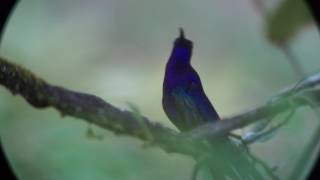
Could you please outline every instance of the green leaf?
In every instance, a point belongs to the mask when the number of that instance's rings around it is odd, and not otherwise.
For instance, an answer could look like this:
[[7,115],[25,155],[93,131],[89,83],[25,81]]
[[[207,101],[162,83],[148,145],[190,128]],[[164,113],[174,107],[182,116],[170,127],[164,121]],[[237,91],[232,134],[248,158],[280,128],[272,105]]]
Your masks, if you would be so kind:
[[271,12],[267,18],[267,22],[266,33],[268,39],[272,42],[278,45],[283,45],[289,41],[308,24],[312,21],[312,17],[305,3],[301,0],[283,0],[278,7],[277,7]]

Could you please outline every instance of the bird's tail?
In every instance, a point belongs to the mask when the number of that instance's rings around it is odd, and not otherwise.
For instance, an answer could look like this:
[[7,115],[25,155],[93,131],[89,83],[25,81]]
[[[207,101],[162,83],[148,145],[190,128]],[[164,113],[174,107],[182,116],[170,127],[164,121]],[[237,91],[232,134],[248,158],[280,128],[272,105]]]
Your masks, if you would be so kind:
[[209,155],[208,154],[202,163],[206,166],[210,173],[213,179],[222,180],[230,180],[228,179],[237,180],[256,180],[271,179],[267,178],[265,173],[259,169],[256,163],[252,158],[246,148],[243,147],[236,144],[229,139],[224,138],[218,140],[210,141],[210,145],[212,146],[212,150]]

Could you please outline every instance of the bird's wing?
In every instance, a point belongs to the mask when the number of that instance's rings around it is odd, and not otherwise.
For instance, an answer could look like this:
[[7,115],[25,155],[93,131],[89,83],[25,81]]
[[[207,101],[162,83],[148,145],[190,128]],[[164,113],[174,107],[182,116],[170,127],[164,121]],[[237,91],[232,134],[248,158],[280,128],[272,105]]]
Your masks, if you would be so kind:
[[219,119],[218,115],[214,109],[210,102],[203,92],[196,89],[191,89],[195,87],[180,89],[173,91],[171,95],[172,95],[173,105],[176,112],[176,122],[176,126],[181,130],[189,130],[205,123],[214,120]]
[[[206,164],[213,168],[209,170],[216,179],[229,179],[225,177],[228,177],[231,179],[248,180],[258,180],[263,179],[260,174],[254,166],[253,162],[251,162],[250,158],[247,153],[243,147],[239,147],[231,142],[227,137],[222,137],[217,142],[216,139],[211,140],[209,138],[208,141],[212,146],[212,151],[208,157]],[[173,92],[174,105],[179,118],[178,120],[172,122],[182,131],[189,130],[202,124],[207,122],[207,119],[203,117],[203,112],[204,113],[202,104],[204,100],[200,98],[193,96],[193,94],[187,91],[183,90],[178,90]]]

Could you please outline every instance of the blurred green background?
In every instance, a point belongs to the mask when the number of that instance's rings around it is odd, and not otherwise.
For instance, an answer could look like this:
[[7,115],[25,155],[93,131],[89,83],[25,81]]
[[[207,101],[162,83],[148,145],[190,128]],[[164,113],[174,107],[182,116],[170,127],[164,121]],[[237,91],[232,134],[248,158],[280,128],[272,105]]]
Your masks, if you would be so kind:
[[[144,115],[169,127],[174,128],[165,115],[161,106],[162,86],[165,64],[172,48],[172,42],[178,34],[178,27],[184,27],[187,37],[194,41],[194,53],[192,63],[201,76],[205,91],[222,117],[228,117],[263,103],[279,90],[296,81],[296,76],[282,51],[267,40],[265,35],[266,23],[257,11],[250,0],[157,0],[89,0],[22,0],[18,5],[9,22],[5,32],[0,53],[11,61],[22,65],[51,83],[78,91],[97,95],[119,108],[128,109],[127,102],[135,104]],[[69,117],[62,118],[54,109],[37,110],[31,107],[20,97],[11,95],[5,88],[0,87],[0,133],[8,156],[19,178],[23,180],[109,180],[173,179],[182,180],[189,179],[194,161],[188,157],[177,154],[168,154],[156,147],[146,149],[142,148],[142,142],[128,137],[120,137],[94,126],[95,133],[105,136],[103,140],[90,139],[86,135],[88,124],[81,120]],[[299,108],[289,124],[267,143],[257,143],[252,146],[254,152],[272,167],[277,166],[276,172],[284,180],[291,174],[303,149],[312,136],[317,120],[309,108]],[[320,40],[317,30],[314,26],[308,25],[290,41],[290,45],[303,66],[306,73],[320,71],[319,52]],[[268,7],[273,7],[278,1],[268,1]],[[280,120],[284,115],[276,117]]]

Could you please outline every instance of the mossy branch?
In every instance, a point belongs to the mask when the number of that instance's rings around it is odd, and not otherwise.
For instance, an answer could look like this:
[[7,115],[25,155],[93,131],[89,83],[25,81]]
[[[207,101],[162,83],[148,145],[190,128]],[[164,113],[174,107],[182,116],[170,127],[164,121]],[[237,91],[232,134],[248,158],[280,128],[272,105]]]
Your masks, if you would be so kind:
[[[10,62],[0,57],[0,83],[15,95],[20,95],[32,106],[39,109],[43,108],[52,107],[56,109],[64,116],[72,116],[86,121],[111,131],[119,135],[125,135],[139,139],[149,144],[158,146],[168,153],[178,153],[190,156],[197,160],[210,151],[210,147],[201,140],[209,138],[215,138],[228,135],[231,131],[248,125],[257,121],[273,117],[289,109],[294,110],[299,107],[312,104],[313,106],[319,104],[320,100],[320,92],[317,86],[320,82],[320,74],[313,75],[301,81],[296,84],[281,91],[267,102],[266,104],[230,118],[226,118],[217,122],[206,124],[191,131],[186,133],[180,133],[148,119],[140,114],[136,111],[132,112],[119,109],[106,102],[97,96],[73,91],[57,86],[51,85],[35,75],[31,72],[16,64]],[[272,170],[265,166],[265,170],[274,177]]]
[[[320,101],[320,90],[316,88],[320,83],[320,74],[316,74],[305,79],[292,86],[286,88],[269,100],[266,104],[230,118],[226,118],[217,122],[206,124],[191,131],[186,133],[180,133],[155,122],[150,121],[149,119],[143,116],[136,111],[132,112],[119,109],[98,97],[97,96],[73,91],[60,87],[52,85],[20,66],[10,62],[0,57],[0,83],[10,91],[14,95],[21,95],[29,104],[38,109],[52,107],[58,110],[62,116],[72,116],[86,121],[111,131],[118,135],[125,135],[139,139],[149,144],[158,146],[168,153],[178,153],[190,156],[197,160],[210,151],[210,147],[203,140],[208,138],[216,138],[220,136],[226,136],[232,131],[243,127],[263,119],[269,119],[289,109],[294,110],[299,107],[309,105],[312,99],[312,106],[317,105]],[[271,169],[266,166],[265,170],[275,177]]]
[[214,137],[229,133],[230,131],[244,127],[249,125],[255,122],[266,119],[271,119],[277,115],[288,110],[294,111],[298,108],[304,106],[320,106],[320,89],[318,89],[320,84],[320,73],[310,76],[300,81],[295,84],[284,89],[275,95],[268,101],[263,105],[254,108],[246,112],[244,112],[229,118],[225,118],[221,121],[206,124],[202,126],[196,128],[187,134],[195,138]]
[[[86,121],[111,131],[119,135],[125,135],[137,138],[147,142],[148,143],[160,146],[164,151],[179,153],[196,157],[202,155],[201,151],[205,151],[206,149],[200,142],[182,137],[179,133],[160,124],[155,122],[153,122],[144,117],[140,117],[139,122],[136,118],[136,114],[128,111],[121,110],[115,107],[96,96],[88,94],[73,91],[60,87],[51,85],[40,78],[36,77],[33,73],[16,64],[9,62],[3,58],[0,57],[0,83],[15,95],[18,94],[22,96],[32,106],[39,109],[43,108],[52,107],[58,110],[62,116],[72,116]],[[150,139],[150,132],[152,137]],[[204,147],[202,149],[198,147]]]
[[52,107],[58,110],[64,116],[66,115],[85,120],[90,123],[97,125],[105,129],[112,131],[116,134],[131,136],[161,147],[165,151],[188,155],[197,158],[204,152],[208,150],[206,144],[198,140],[209,137],[214,138],[220,136],[227,135],[230,131],[238,129],[263,119],[273,117],[289,109],[295,109],[301,106],[308,105],[311,98],[313,103],[320,102],[320,90],[316,88],[320,81],[320,74],[313,75],[303,80],[296,84],[285,89],[269,100],[266,104],[230,118],[226,118],[221,121],[207,124],[197,128],[187,133],[180,133],[155,122],[150,121],[148,118],[141,116],[138,123],[135,113],[119,109],[108,103],[96,96],[69,90],[62,87],[51,85],[35,75],[31,72],[16,64],[9,62],[0,56],[0,83],[15,95],[19,94],[35,108],[41,108]]

